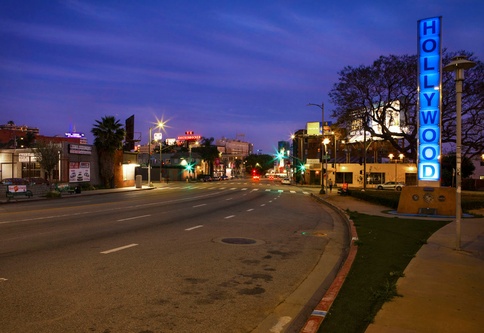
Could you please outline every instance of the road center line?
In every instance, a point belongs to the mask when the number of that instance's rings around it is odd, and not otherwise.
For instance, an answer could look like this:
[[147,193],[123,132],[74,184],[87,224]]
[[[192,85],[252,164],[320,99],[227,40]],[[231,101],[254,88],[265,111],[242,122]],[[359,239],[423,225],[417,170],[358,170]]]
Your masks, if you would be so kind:
[[226,216],[225,219],[229,219],[235,217],[235,215],[228,215],[230,216]]
[[140,216],[133,217],[122,219],[117,220],[117,222],[120,222],[130,220],[136,219],[143,218],[151,216],[152,215],[144,215]]
[[247,212],[253,211],[255,209],[252,208],[250,209],[248,209]]
[[192,206],[192,208],[196,208],[204,206],[206,206],[206,204],[198,204],[200,205],[196,205]]
[[185,231],[190,231],[203,227],[203,225],[199,225],[189,228],[185,229]]
[[124,246],[120,247],[105,251],[99,253],[103,254],[107,254],[123,250],[129,248],[134,247],[139,245],[137,244],[131,244]]

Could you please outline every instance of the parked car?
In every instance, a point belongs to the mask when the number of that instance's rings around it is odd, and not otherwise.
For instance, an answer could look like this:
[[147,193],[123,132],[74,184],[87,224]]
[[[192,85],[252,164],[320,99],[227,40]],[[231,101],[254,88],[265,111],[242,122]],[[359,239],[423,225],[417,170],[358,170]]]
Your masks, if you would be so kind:
[[289,185],[291,184],[291,180],[288,178],[284,178],[281,180],[281,184],[285,184]]
[[48,186],[48,181],[46,179],[39,177],[27,177],[22,179],[26,180],[29,184],[33,185],[38,184],[47,184]]
[[30,182],[26,180],[21,178],[6,178],[1,181],[1,184],[8,185],[28,185],[29,183]]
[[379,190],[391,189],[392,190],[401,191],[405,184],[400,182],[388,182],[381,184],[377,185],[376,189],[377,188]]
[[204,182],[208,182],[212,181],[212,177],[208,176],[210,175],[206,175],[204,176],[200,179]]

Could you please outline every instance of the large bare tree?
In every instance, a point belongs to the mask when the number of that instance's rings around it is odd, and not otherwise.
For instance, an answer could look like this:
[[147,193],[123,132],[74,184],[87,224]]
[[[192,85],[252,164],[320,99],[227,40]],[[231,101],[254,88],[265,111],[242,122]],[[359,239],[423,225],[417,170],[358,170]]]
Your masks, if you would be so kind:
[[61,148],[60,144],[52,143],[54,142],[48,142],[40,141],[36,143],[36,147],[32,150],[35,156],[42,169],[44,169],[47,174],[48,181],[50,182],[52,177],[52,172],[59,163],[60,150]]
[[[417,55],[391,55],[382,56],[369,65],[362,65],[358,67],[347,66],[339,72],[339,81],[333,87],[329,95],[336,108],[332,111],[332,117],[336,118],[338,125],[351,129],[355,124],[355,119],[360,119],[359,124],[372,137],[384,140],[393,146],[393,148],[411,158],[416,159],[417,151]],[[463,152],[468,158],[481,154],[484,148],[484,64],[475,58],[471,53],[464,51],[450,53],[443,50],[443,65],[449,63],[454,56],[464,54],[471,60],[476,62],[478,66],[466,71],[462,101],[463,137],[462,135]],[[443,72],[442,95],[442,143],[452,148],[455,143],[456,128],[455,119],[455,91],[454,74],[449,72]],[[394,124],[407,128],[402,133]]]

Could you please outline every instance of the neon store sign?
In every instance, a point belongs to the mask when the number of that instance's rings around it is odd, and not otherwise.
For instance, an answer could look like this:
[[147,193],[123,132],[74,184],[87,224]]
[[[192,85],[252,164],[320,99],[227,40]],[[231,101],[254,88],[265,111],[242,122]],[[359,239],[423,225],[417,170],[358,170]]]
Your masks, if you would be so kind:
[[441,122],[441,27],[441,17],[435,17],[418,21],[418,110],[419,116],[418,145],[418,179],[421,181],[440,181],[440,172],[441,136],[440,128]]

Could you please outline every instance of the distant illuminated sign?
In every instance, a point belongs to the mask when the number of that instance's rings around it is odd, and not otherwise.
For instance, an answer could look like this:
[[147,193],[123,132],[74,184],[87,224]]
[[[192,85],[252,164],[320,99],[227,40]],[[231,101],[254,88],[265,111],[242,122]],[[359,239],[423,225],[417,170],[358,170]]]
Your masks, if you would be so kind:
[[441,117],[441,17],[435,17],[418,21],[418,106],[419,119],[418,140],[418,179],[421,181],[440,181],[440,173],[441,135],[440,136]]
[[321,122],[307,122],[307,135],[321,135],[322,133],[322,129]]
[[84,155],[91,155],[92,151],[92,146],[82,145],[73,144],[69,144],[68,148],[69,148],[68,152],[71,154]]
[[[322,135],[322,131],[323,127],[322,126],[322,122],[307,122],[306,128],[308,136],[309,135]],[[324,128],[324,132],[326,136],[331,130],[330,125],[331,127],[332,123],[330,120],[329,122],[325,122]]]
[[159,133],[154,133],[154,141],[161,141],[162,139],[162,134],[161,132]]
[[169,139],[165,139],[167,140],[165,141],[167,145],[172,146],[176,144],[176,139],[174,138],[167,138]]
[[195,140],[200,140],[201,138],[201,136],[199,135],[187,135],[183,136],[178,136],[177,140],[182,140],[189,141],[193,140],[197,141]]
[[72,132],[66,132],[65,135],[65,137],[72,138],[84,138],[84,133]]

